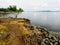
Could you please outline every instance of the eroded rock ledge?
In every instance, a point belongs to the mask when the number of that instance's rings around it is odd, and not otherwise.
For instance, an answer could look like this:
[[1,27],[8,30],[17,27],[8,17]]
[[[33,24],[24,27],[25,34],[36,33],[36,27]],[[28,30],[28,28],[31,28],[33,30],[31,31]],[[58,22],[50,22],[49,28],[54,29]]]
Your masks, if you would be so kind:
[[39,26],[32,25],[29,19],[21,18],[0,18],[0,45],[60,45],[60,37],[58,36],[52,35],[49,31],[48,33],[47,29],[44,28]]

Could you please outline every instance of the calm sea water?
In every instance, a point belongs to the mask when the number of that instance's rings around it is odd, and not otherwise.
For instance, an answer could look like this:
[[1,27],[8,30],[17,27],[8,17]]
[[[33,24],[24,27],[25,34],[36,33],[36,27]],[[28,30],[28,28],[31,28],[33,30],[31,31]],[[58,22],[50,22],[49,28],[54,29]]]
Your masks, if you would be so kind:
[[[17,15],[18,19],[19,18],[26,18],[31,20],[32,24],[42,26],[46,28],[51,31],[60,31],[60,12],[24,12]],[[2,14],[4,15],[0,14],[0,17],[2,17],[6,18],[10,16],[11,17],[15,17],[16,15],[17,14]]]

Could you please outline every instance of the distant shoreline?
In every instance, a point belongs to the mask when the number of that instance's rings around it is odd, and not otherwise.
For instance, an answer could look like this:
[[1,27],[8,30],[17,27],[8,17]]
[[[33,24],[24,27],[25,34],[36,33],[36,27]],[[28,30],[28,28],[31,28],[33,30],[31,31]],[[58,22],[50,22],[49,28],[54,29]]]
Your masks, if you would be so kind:
[[23,13],[21,12],[14,12],[12,11],[8,12],[0,11],[0,14],[6,14],[17,13]]
[[60,12],[60,11],[24,11],[27,12]]
[[[60,11],[23,11],[26,12],[60,12]],[[8,12],[0,11],[0,14],[7,14],[16,13],[18,12],[12,12],[14,11],[10,12],[12,11]]]
[[60,12],[60,11],[37,11],[40,12]]
[[6,14],[15,13],[17,12],[6,12],[0,11],[0,14]]

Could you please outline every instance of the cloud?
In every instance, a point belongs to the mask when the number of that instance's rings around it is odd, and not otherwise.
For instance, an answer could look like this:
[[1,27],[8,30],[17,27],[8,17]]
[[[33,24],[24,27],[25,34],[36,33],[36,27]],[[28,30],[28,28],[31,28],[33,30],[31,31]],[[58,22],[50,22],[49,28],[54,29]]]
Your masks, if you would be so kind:
[[19,8],[20,7],[27,11],[28,10],[32,11],[32,10],[36,11],[34,10],[43,10],[48,9],[53,10],[57,9],[55,10],[60,10],[60,0],[0,0],[0,7],[6,7],[10,5],[15,5]]

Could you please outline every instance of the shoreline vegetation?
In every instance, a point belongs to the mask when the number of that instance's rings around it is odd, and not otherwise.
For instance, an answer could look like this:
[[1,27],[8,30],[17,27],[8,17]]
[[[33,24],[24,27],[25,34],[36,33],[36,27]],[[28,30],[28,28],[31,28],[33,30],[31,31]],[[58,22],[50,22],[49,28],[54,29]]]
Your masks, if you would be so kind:
[[14,5],[15,6],[10,6],[6,8],[0,8],[0,14],[6,14],[13,13],[18,12],[16,13],[23,12],[25,11],[21,8],[17,9],[18,8]]

